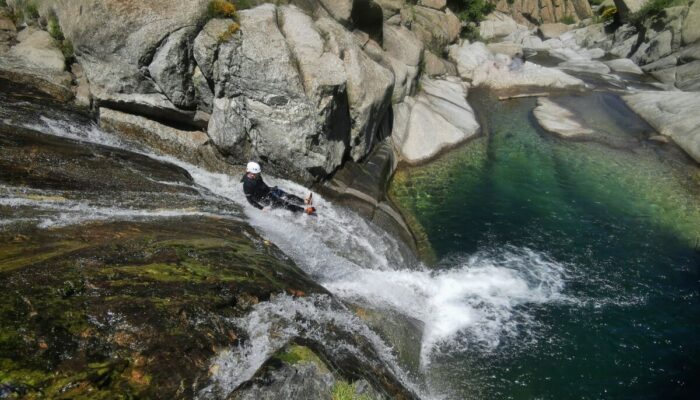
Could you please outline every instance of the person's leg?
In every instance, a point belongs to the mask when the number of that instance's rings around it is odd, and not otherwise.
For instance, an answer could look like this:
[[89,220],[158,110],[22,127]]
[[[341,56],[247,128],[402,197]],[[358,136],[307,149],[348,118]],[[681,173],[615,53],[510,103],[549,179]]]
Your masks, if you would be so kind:
[[286,192],[276,188],[271,191],[270,195],[271,205],[274,208],[283,208],[293,212],[303,212],[304,208],[294,204],[288,200]]
[[303,205],[305,200],[293,194],[288,193],[278,188],[276,188],[272,190],[274,194],[275,192],[275,196],[289,203],[299,205]]

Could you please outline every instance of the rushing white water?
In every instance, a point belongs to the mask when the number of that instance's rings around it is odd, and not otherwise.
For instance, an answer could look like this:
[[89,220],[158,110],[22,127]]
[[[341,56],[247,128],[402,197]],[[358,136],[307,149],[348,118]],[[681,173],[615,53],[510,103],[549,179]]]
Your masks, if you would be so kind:
[[369,363],[376,362],[365,358],[361,351],[353,344],[338,338],[337,332],[342,331],[346,338],[361,337],[368,341],[388,367],[392,368],[392,372],[416,392],[421,391],[411,384],[409,379],[397,364],[391,349],[355,315],[333,303],[332,299],[325,295],[314,295],[302,298],[295,298],[283,294],[273,298],[269,301],[257,304],[244,318],[235,319],[231,322],[244,331],[249,338],[241,345],[222,352],[217,356],[212,365],[212,384],[199,393],[199,398],[223,398],[242,383],[252,378],[260,366],[272,355],[293,340],[298,339],[310,340],[319,343],[326,343],[328,337],[333,336],[333,347],[326,347],[328,352],[351,354]]
[[88,221],[113,220],[127,220],[165,218],[171,218],[185,216],[210,216],[225,217],[233,219],[239,219],[230,214],[204,212],[190,209],[159,209],[155,210],[139,209],[131,209],[115,207],[102,207],[93,205],[86,201],[58,200],[37,200],[19,197],[0,197],[0,205],[13,208],[28,207],[33,209],[52,212],[37,218],[24,218],[5,220],[4,225],[14,222],[34,221],[39,228],[53,228],[77,224]]
[[[284,210],[262,212],[246,204],[238,176],[212,173],[169,156],[156,155],[94,127],[76,127],[67,122],[41,117],[41,123],[30,127],[49,134],[123,148],[178,165],[189,172],[202,195],[227,199],[242,206],[252,226],[286,253],[303,269],[331,292],[343,299],[378,309],[390,310],[422,322],[421,365],[427,367],[434,352],[442,348],[461,350],[468,346],[476,346],[487,351],[496,348],[504,337],[526,334],[536,323],[523,306],[567,300],[562,294],[566,278],[564,266],[530,249],[509,248],[457,257],[444,262],[440,269],[432,270],[404,257],[396,240],[349,210],[336,206],[314,193],[315,204],[319,210],[318,217],[296,215]],[[247,331],[251,339],[242,347],[222,353],[214,363],[215,380],[220,390],[229,391],[252,376],[267,357],[296,335],[312,335],[312,331],[299,327],[294,316],[300,313],[311,319],[336,318],[335,322],[368,338],[400,377],[404,377],[388,349],[378,337],[362,323],[348,313],[342,317],[334,309],[320,310],[312,301],[283,297],[260,306],[244,320],[233,321]],[[84,210],[85,204],[56,204],[44,202],[41,207],[61,207],[73,222],[91,218],[148,216],[205,215],[185,210],[124,211],[117,208]],[[267,184],[276,185],[299,195],[306,195],[306,189],[291,182],[266,176]],[[279,332],[271,324],[284,319],[285,332]],[[42,224],[46,227],[68,219],[60,217]],[[17,199],[3,199],[1,205],[21,201]]]

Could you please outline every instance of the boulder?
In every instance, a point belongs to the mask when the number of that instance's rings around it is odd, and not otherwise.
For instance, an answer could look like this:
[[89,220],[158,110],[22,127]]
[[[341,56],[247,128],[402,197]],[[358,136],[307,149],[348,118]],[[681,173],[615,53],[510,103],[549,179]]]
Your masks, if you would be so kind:
[[557,38],[566,32],[571,31],[571,26],[561,23],[546,23],[538,26],[538,34],[545,40],[550,39]]
[[382,9],[383,14],[385,19],[389,19],[393,17],[396,17],[399,12],[405,7],[406,1],[404,0],[374,0]]
[[680,89],[686,91],[700,91],[700,59],[677,67],[676,72],[676,79],[675,86]]
[[597,23],[595,24],[588,25],[582,28],[576,29],[570,31],[577,45],[585,48],[590,47],[597,47],[606,42],[609,41],[609,36],[606,31],[605,24],[603,23]]
[[534,116],[538,122],[544,129],[557,135],[565,138],[584,137],[594,133],[594,131],[581,125],[576,119],[575,115],[568,109],[561,106],[555,102],[545,97],[538,98],[537,106],[533,111]]
[[700,42],[695,44],[684,48],[679,52],[678,57],[680,61],[685,63],[690,62],[697,60],[700,60]]
[[8,18],[4,16],[0,15],[0,31],[7,31],[16,32],[16,27],[13,21]]
[[449,59],[456,64],[459,75],[465,79],[472,80],[475,69],[482,64],[493,60],[493,56],[484,43],[478,42],[471,44],[467,41],[465,41],[460,45],[451,46],[448,51]]
[[214,147],[210,145],[210,140],[206,133],[198,130],[188,131],[174,128],[143,117],[102,107],[99,111],[99,122],[102,129],[146,144],[151,148],[158,150],[163,153],[172,155],[189,162],[202,166],[211,171],[226,172],[230,169],[226,163]]
[[82,68],[79,64],[75,63],[71,65],[71,72],[75,79],[76,85],[74,86],[75,104],[80,107],[86,108],[90,108],[92,104],[92,98],[90,92],[90,88],[89,83],[87,79]]
[[65,69],[65,59],[55,40],[50,36],[48,32],[32,27],[27,27],[18,33],[17,38],[19,43],[11,48],[8,56],[17,58],[23,62],[28,68],[61,71]]
[[319,2],[322,6],[324,10],[328,12],[332,18],[344,25],[348,24],[351,19],[353,8],[353,0],[319,0]]
[[201,31],[197,34],[193,44],[193,56],[201,72],[207,80],[212,80],[213,74],[214,62],[217,50],[222,37],[234,21],[231,19],[221,19],[217,18],[207,22]]
[[484,86],[496,90],[505,91],[515,89],[520,91],[524,90],[577,89],[581,89],[585,87],[584,82],[561,71],[553,68],[549,68],[528,62],[516,67],[511,61],[509,57],[505,56],[505,58],[482,64],[473,72],[473,85],[478,86]]
[[66,101],[72,99],[74,95],[71,88],[72,82],[72,77],[65,69],[65,59],[55,40],[47,32],[28,26],[17,35],[19,42],[0,57],[0,78],[29,86],[52,97],[62,101]]
[[626,73],[638,75],[643,75],[644,71],[636,64],[630,59],[626,58],[621,58],[607,61],[603,61],[610,69],[616,72]]
[[402,26],[383,25],[383,49],[391,56],[407,65],[415,67],[420,65],[424,48],[423,44],[412,31]]
[[496,10],[512,16],[517,23],[531,27],[538,23],[552,23],[561,21],[563,18],[568,17],[576,21],[582,20],[592,16],[592,11],[590,5],[587,0],[521,0],[517,1],[511,0],[495,0],[491,1],[496,5]]
[[650,0],[614,0],[615,5],[622,20],[626,22],[630,20],[633,14],[634,14],[641,10]]
[[677,67],[673,66],[668,68],[660,69],[649,72],[649,74],[662,83],[669,86],[663,90],[670,90],[675,87]]
[[420,6],[413,7],[411,28],[425,45],[434,52],[441,53],[443,48],[447,45],[452,43],[458,39],[461,28],[461,23],[457,17],[448,9],[443,12],[431,8]]
[[55,12],[64,35],[72,42],[77,59],[83,67],[91,86],[92,95],[98,104],[157,118],[168,119],[189,124],[193,123],[194,111],[179,109],[168,96],[176,98],[176,87],[170,87],[164,80],[174,78],[173,74],[186,74],[176,78],[177,83],[187,82],[191,77],[192,70],[188,68],[181,69],[176,65],[169,65],[180,61],[179,57],[163,57],[165,64],[157,68],[165,91],[150,75],[149,67],[160,48],[170,41],[168,36],[185,28],[196,26],[206,11],[209,0],[150,0],[146,2],[139,0],[104,1],[78,0],[54,0],[50,1],[39,1],[40,11],[49,8]]
[[[298,46],[298,40],[315,40],[303,37],[309,32],[296,30],[304,27],[294,26],[300,20],[295,13],[303,15],[297,8],[279,12],[288,18],[282,22],[290,36],[290,43],[295,43],[292,51],[278,25],[278,10],[274,5],[267,4],[256,8],[240,12],[241,34],[220,45],[218,58],[215,64],[215,97],[208,132],[213,141],[222,152],[241,158],[258,158],[269,159],[269,170],[282,175],[292,176],[303,181],[309,181],[326,175],[339,166],[347,149],[347,135],[349,123],[342,113],[347,113],[347,108],[342,107],[342,100],[345,96],[342,74],[337,74],[338,69],[331,69],[336,76],[321,76],[317,79],[309,70],[307,54],[313,51],[315,45],[313,41],[306,47]],[[318,65],[328,67],[327,56]],[[319,93],[319,97],[306,95],[307,85],[310,94]],[[300,56],[301,62],[297,63],[294,51]],[[338,106],[333,99],[337,96],[340,100]],[[317,38],[321,40],[318,32],[313,31]],[[332,126],[334,122],[343,126]],[[325,69],[318,74],[330,71]]]
[[194,65],[192,61],[192,43],[195,33],[194,27],[184,27],[170,34],[156,51],[152,61],[148,67],[149,74],[164,94],[176,107],[191,110],[195,108],[195,91],[192,79]]
[[700,38],[700,1],[695,0],[690,6],[683,22],[682,29],[682,40],[683,44],[688,45],[697,42]]
[[443,10],[446,6],[448,1],[444,0],[420,0],[420,5],[430,8],[438,10]]
[[343,88],[346,82],[343,61],[336,55],[324,50],[324,40],[315,28],[312,18],[294,6],[285,6],[278,9],[278,18],[282,21],[281,32],[285,39],[300,73],[305,93],[312,98],[318,97],[320,103],[333,102],[333,97],[338,88]]
[[329,50],[343,61],[347,82],[347,100],[350,107],[350,156],[355,160],[359,160],[365,157],[371,150],[377,138],[377,132],[385,117],[391,98],[394,81],[392,72],[371,59],[354,41],[352,34],[336,22],[325,17],[316,21],[316,27],[328,38],[327,43]]
[[457,70],[455,65],[447,60],[441,58],[437,56],[428,50],[425,50],[423,56],[424,64],[424,68],[423,72],[431,77],[447,75],[457,75]]
[[496,11],[486,16],[479,24],[479,34],[483,40],[490,40],[496,38],[505,37],[519,30],[526,29],[528,28],[518,24],[508,15],[498,11]]
[[700,164],[700,112],[700,96],[693,92],[673,92],[652,91],[637,93],[623,96],[624,101],[639,115],[644,119],[661,134],[669,137],[692,157],[696,161]]
[[463,85],[458,81],[434,80],[423,78],[420,83],[424,90],[414,98],[407,98],[405,102],[396,106],[394,114],[394,121],[392,133],[392,139],[397,152],[403,160],[409,163],[418,163],[426,161],[437,155],[442,151],[464,141],[478,133],[479,127],[472,110],[466,100],[466,91]]
[[644,42],[639,46],[637,50],[630,58],[638,64],[641,65],[645,65],[660,59],[672,53],[672,45],[673,35],[670,30],[664,30],[648,42]]
[[518,44],[512,43],[503,42],[501,43],[488,43],[487,48],[493,53],[498,53],[507,55],[511,57],[522,57],[523,53],[523,46]]
[[195,94],[197,101],[197,109],[208,114],[211,114],[213,110],[213,93],[206,78],[201,71],[199,67],[195,67],[192,77],[192,81],[194,86]]

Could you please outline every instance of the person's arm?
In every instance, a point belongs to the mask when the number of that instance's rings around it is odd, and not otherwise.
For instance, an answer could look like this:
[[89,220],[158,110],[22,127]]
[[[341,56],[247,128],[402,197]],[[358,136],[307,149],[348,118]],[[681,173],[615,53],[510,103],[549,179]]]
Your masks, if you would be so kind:
[[246,198],[249,203],[256,208],[262,210],[264,207],[256,201],[253,198],[252,194],[246,194]]
[[255,187],[255,183],[249,180],[244,176],[242,180],[243,182],[243,190],[247,201],[254,207],[261,210],[264,208],[255,198],[255,194],[256,192]]

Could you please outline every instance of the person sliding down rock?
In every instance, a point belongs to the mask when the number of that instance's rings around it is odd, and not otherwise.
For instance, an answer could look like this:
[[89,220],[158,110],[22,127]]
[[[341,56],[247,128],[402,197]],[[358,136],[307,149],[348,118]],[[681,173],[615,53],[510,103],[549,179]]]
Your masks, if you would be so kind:
[[[241,180],[243,184],[243,190],[249,203],[258,209],[266,211],[272,208],[284,208],[293,212],[304,212],[308,214],[313,214],[317,210],[311,205],[312,201],[312,193],[305,200],[299,197],[288,193],[276,187],[271,188],[264,183],[261,174],[261,166],[257,163],[252,161],[247,164],[246,171]],[[301,206],[306,204],[306,208]]]

